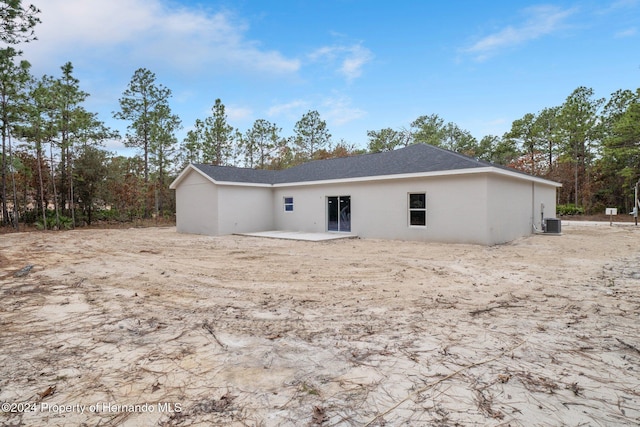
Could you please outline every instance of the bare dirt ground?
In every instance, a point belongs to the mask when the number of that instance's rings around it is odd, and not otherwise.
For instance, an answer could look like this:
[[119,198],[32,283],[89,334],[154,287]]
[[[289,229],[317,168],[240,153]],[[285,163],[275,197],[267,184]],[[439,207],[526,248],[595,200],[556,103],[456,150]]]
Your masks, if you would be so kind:
[[563,223],[563,236],[536,235],[495,247],[355,239],[324,242],[302,242],[236,236],[212,237],[176,234],[175,228],[20,233],[0,235],[0,383],[0,425],[172,426],[219,425],[252,426],[344,425],[348,426],[621,425],[640,425],[640,227]]

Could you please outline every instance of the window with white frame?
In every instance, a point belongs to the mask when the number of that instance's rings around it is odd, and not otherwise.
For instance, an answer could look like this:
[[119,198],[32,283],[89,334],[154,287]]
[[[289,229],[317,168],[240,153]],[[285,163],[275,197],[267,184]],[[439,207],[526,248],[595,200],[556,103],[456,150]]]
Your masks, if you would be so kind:
[[287,212],[293,212],[294,208],[294,206],[293,197],[284,197],[284,211]]
[[409,193],[408,197],[409,225],[411,226],[426,226],[426,193]]

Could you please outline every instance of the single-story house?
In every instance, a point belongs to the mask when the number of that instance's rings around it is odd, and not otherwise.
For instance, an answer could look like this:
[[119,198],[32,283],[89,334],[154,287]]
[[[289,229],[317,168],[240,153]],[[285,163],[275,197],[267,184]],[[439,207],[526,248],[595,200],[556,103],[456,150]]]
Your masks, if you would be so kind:
[[210,235],[222,235],[277,230],[286,231],[351,233],[363,238],[393,239],[483,244],[488,245],[503,243],[528,235],[541,228],[543,217],[554,217],[556,209],[556,190],[561,184],[429,145],[417,144],[392,151],[313,161],[283,170],[265,170],[201,164],[190,164],[169,187],[176,190],[177,232]]

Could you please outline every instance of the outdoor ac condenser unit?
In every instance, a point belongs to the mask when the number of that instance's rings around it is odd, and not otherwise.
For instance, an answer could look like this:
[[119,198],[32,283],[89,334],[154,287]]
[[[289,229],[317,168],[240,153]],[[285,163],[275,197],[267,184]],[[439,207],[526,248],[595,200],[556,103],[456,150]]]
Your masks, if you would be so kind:
[[545,221],[545,233],[553,233],[560,234],[561,232],[561,220],[556,218],[546,218]]

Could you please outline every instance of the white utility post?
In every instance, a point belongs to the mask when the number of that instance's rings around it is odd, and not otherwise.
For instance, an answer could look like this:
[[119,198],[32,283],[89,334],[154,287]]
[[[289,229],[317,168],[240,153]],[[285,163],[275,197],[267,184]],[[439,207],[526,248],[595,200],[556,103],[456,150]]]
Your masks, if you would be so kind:
[[610,219],[610,226],[612,226],[613,218],[614,215],[617,215],[617,208],[606,208],[605,213],[607,215],[609,215]]
[[638,225],[638,212],[640,208],[640,201],[638,197],[638,192],[640,184],[640,180],[636,183],[635,187],[634,202],[634,208],[633,212],[636,226]]

